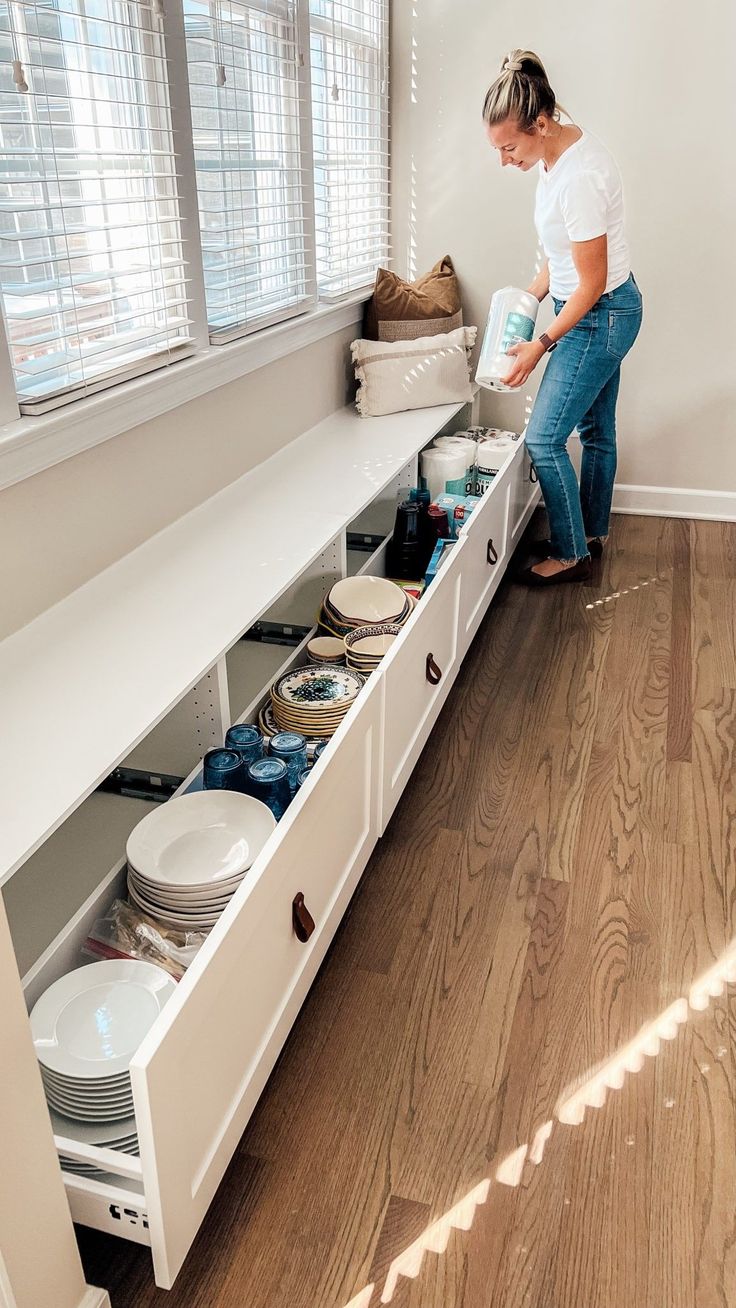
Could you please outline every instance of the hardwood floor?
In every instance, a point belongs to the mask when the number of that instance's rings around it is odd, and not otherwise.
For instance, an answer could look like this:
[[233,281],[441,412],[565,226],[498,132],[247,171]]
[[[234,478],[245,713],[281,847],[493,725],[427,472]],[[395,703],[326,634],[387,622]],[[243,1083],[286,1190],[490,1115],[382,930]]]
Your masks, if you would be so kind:
[[[736,981],[736,953],[725,953],[736,935],[736,525],[618,516],[606,555],[589,585],[533,593],[507,583],[495,601],[384,840],[375,855],[173,1292],[154,1288],[147,1251],[92,1232],[80,1232],[88,1281],[110,1288],[114,1308],[483,1308],[732,1308],[736,1302],[736,1005],[723,977]],[[724,975],[690,989],[715,964]]]

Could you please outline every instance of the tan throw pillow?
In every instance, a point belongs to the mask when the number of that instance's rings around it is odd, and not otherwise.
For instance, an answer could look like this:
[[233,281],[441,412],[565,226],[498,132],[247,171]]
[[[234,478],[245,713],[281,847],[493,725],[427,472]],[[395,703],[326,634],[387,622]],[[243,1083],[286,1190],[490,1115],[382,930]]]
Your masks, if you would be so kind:
[[469,374],[468,354],[475,343],[477,327],[467,327],[445,334],[439,334],[407,342],[383,343],[363,339],[354,341],[351,346],[356,378],[359,383],[356,405],[362,417],[378,416],[438,405],[468,401],[473,397]]
[[415,282],[407,281],[387,269],[378,269],[373,295],[366,305],[364,328],[364,338],[374,340],[395,340],[412,339],[455,330],[462,325],[462,309],[458,283],[449,254]]

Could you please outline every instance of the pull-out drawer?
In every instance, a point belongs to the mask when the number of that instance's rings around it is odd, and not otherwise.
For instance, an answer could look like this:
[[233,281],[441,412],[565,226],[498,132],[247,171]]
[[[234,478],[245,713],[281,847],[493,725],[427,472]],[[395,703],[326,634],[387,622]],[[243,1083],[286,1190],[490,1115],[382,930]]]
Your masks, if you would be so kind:
[[465,542],[459,540],[417,607],[406,629],[382,663],[378,675],[385,681],[381,826],[384,831],[454,680],[459,665],[458,632],[459,604]]
[[157,1284],[170,1288],[308,990],[377,838],[378,791],[383,684],[377,676],[366,688],[280,824],[233,901],[213,931],[131,1064],[143,1179]]
[[511,470],[511,496],[509,522],[509,551],[514,549],[541,495],[536,474],[525,442],[516,454]]
[[509,505],[514,465],[518,458],[518,451],[512,463],[507,464],[494,480],[462,531],[464,547],[459,625],[460,655],[464,656],[481,622],[492,597],[501,581],[508,556],[507,548]]

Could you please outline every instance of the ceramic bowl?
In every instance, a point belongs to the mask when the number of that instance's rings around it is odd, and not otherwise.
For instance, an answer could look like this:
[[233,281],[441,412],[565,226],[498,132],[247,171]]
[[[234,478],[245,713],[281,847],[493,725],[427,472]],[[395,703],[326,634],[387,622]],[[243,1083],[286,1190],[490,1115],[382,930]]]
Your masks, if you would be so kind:
[[345,623],[354,625],[358,623],[380,623],[394,621],[406,611],[406,596],[401,588],[386,578],[364,575],[342,579],[333,585],[327,598],[329,607]]

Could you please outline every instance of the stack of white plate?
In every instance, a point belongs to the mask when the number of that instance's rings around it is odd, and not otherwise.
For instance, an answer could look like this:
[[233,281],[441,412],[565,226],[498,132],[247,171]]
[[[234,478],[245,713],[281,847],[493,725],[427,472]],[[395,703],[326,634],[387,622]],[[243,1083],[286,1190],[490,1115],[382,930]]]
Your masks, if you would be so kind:
[[[115,1121],[90,1123],[72,1120],[51,1108],[50,1113],[54,1134],[61,1137],[73,1138],[75,1142],[113,1149],[121,1153],[138,1156],[139,1148],[135,1117]],[[59,1157],[63,1170],[78,1175],[96,1176],[104,1175],[104,1171],[89,1163],[77,1160],[60,1153]]]
[[[138,1146],[129,1071],[129,1062],[177,985],[166,971],[146,961],[122,959],[95,962],[64,975],[49,987],[38,1000],[30,1015],[31,1030],[55,1133],[80,1141],[136,1153]],[[64,1158],[65,1169],[95,1175],[98,1170],[91,1165]]]
[[214,926],[275,828],[276,821],[268,806],[250,796],[231,791],[201,791],[177,796],[153,810],[135,827],[127,842],[129,897],[138,907],[167,926],[186,932],[204,932]]

